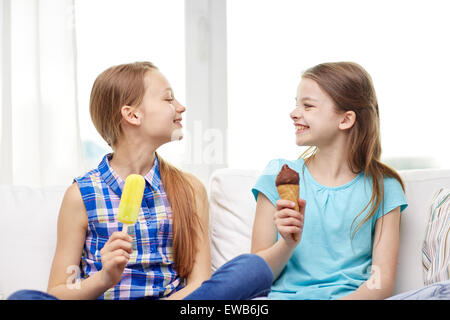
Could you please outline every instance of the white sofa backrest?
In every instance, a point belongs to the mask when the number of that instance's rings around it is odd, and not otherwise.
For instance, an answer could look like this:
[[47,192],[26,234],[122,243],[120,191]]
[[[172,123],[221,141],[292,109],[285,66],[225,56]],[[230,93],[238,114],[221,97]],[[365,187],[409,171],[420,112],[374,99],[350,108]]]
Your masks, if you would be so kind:
[[58,187],[36,188],[17,186],[8,186],[0,185],[0,250],[1,254],[0,261],[0,295],[5,298],[15,291],[21,289],[29,289],[46,290],[51,265],[56,245],[57,219],[63,195],[67,187]]
[[408,207],[402,214],[400,229],[400,244],[395,293],[401,293],[406,291],[420,288],[424,286],[423,276],[422,255],[422,250],[430,208],[433,197],[440,188],[445,187],[450,187],[450,170],[426,169],[421,170],[407,170],[399,172],[405,184]]
[[224,263],[236,256],[242,253],[249,253],[251,248],[251,237],[256,205],[251,189],[254,185],[260,173],[258,171],[227,169],[219,169],[213,173],[210,182],[210,232],[212,263],[212,268],[214,272]]
[[[256,205],[251,189],[254,185],[259,175],[259,171],[228,169],[219,169],[212,175],[210,183],[210,227],[212,262],[213,270],[215,270],[228,260],[242,253],[250,252],[251,242],[251,235]],[[403,292],[423,287],[422,260],[422,245],[426,228],[426,224],[431,201],[434,194],[440,187],[450,187],[450,170],[432,169],[425,169],[421,170],[414,170],[400,171],[400,175],[404,178],[408,207],[402,214],[399,257],[395,293]]]

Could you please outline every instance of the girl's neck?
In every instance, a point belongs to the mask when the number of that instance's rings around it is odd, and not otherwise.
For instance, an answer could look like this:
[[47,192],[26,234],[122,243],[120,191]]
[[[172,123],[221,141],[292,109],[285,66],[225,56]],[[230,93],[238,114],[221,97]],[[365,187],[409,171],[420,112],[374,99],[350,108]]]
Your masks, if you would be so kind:
[[306,166],[311,174],[317,182],[323,185],[333,187],[343,185],[353,180],[358,175],[352,172],[348,164],[348,152],[342,151],[347,149],[334,148],[326,150],[318,149],[316,153],[306,162]]
[[156,148],[150,145],[136,142],[123,141],[114,148],[113,158],[111,159],[110,164],[115,173],[117,173],[121,179],[125,180],[129,174],[136,174],[145,175],[149,172],[153,165],[155,157]]

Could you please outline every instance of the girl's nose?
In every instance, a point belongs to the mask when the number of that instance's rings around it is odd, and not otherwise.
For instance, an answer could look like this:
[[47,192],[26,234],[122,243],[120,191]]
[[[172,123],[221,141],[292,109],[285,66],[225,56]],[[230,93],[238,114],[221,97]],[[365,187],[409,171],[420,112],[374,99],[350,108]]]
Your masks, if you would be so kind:
[[186,111],[186,107],[182,105],[182,104],[177,101],[176,106],[176,110],[178,113],[182,113]]
[[300,112],[298,107],[296,107],[290,114],[290,118],[295,121],[296,120],[300,118]]

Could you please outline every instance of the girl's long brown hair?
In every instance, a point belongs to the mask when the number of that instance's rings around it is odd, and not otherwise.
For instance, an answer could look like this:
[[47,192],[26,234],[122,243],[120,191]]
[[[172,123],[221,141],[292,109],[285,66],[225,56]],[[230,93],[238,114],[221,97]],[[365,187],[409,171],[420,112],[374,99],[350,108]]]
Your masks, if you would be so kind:
[[[384,198],[384,177],[392,177],[398,180],[404,191],[404,184],[398,173],[392,168],[380,161],[381,153],[380,130],[379,112],[377,98],[371,77],[364,68],[354,62],[336,62],[319,64],[303,72],[302,78],[307,78],[315,81],[333,100],[338,112],[353,111],[356,115],[355,125],[350,129],[350,146],[348,162],[350,169],[356,174],[363,170],[365,178],[369,175],[372,179],[372,193],[370,201],[366,206],[354,219],[352,226],[360,215],[369,207],[368,213],[358,224],[352,234],[352,239],[362,225],[375,215]],[[300,156],[307,159],[316,153],[317,147],[311,147]]]
[[[103,138],[113,149],[122,133],[121,124],[122,117],[120,110],[123,105],[137,106],[142,102],[145,91],[144,80],[145,74],[158,68],[149,62],[135,62],[137,63],[125,64],[111,67],[99,75],[95,81],[91,92],[90,103],[90,112],[93,123],[97,130]],[[186,278],[192,270],[197,250],[197,242],[199,238],[199,233],[203,228],[197,212],[197,204],[193,185],[184,173],[164,160],[156,153],[159,161],[161,178],[173,212],[173,250],[176,269],[181,278]]]

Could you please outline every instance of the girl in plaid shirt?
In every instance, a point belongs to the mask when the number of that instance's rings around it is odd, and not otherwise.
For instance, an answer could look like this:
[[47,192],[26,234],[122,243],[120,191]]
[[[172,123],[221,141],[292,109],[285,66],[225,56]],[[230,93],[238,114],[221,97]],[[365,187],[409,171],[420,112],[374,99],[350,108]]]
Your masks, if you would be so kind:
[[[105,156],[97,168],[76,179],[66,192],[61,207],[58,222],[58,240],[48,285],[48,294],[43,293],[35,294],[28,292],[20,297],[29,299],[143,299],[248,299],[268,292],[272,279],[271,269],[263,259],[255,255],[246,254],[229,261],[211,276],[210,257],[208,234],[208,205],[207,194],[201,182],[192,175],[181,171],[163,160],[156,152],[158,147],[168,142],[182,138],[182,113],[187,109],[176,100],[168,81],[154,65],[148,62],[139,62],[111,67],[98,76],[93,86],[90,101],[90,113],[95,127],[114,152]],[[138,222],[129,229],[129,234],[122,232],[122,224],[115,219],[125,178],[132,173],[139,173],[147,180]],[[79,271],[79,276],[74,283],[72,272],[75,266]]]

